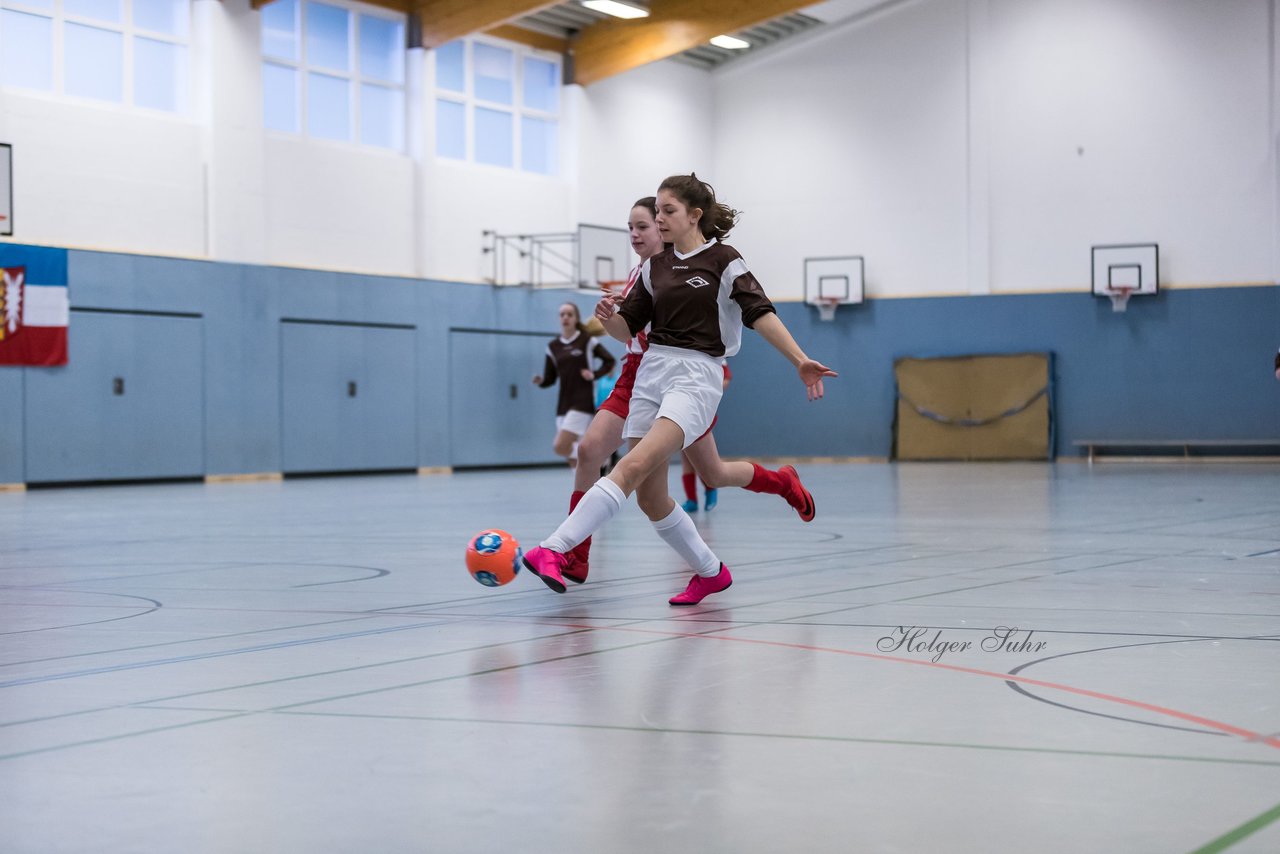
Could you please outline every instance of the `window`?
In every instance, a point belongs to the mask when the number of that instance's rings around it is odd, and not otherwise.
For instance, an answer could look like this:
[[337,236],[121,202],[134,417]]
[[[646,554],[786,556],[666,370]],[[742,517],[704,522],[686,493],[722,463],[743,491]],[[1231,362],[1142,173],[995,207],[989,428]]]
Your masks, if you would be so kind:
[[447,43],[434,51],[436,86],[436,156],[552,176],[559,173],[558,152],[561,72],[559,59],[518,45],[469,39]]
[[404,149],[405,79],[405,16],[315,0],[275,0],[261,9],[264,126],[271,130],[302,134],[314,138],[357,143],[400,151]]
[[190,0],[0,0],[0,85],[175,113],[187,113],[190,18]]

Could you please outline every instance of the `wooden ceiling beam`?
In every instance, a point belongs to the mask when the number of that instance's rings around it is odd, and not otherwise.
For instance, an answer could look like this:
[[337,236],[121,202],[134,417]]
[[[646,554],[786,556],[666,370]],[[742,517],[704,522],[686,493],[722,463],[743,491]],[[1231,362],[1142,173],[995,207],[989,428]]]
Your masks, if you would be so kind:
[[649,17],[631,20],[615,19],[602,20],[584,29],[571,43],[573,82],[586,85],[707,43],[713,36],[734,33],[812,5],[812,0],[651,0]]
[[511,25],[501,25],[482,31],[486,35],[518,43],[541,50],[563,54],[569,49],[569,41],[565,38],[559,37],[538,32]]
[[[407,14],[411,12],[413,8],[413,0],[361,0],[362,2],[383,8]],[[251,9],[260,9],[274,2],[274,0],[250,0]]]
[[[412,10],[412,0],[360,0],[365,3],[390,10],[409,14]],[[270,0],[264,0],[264,2],[270,2]]]
[[559,4],[542,0],[417,0],[413,10],[421,24],[422,47],[434,48],[459,38],[499,26]]

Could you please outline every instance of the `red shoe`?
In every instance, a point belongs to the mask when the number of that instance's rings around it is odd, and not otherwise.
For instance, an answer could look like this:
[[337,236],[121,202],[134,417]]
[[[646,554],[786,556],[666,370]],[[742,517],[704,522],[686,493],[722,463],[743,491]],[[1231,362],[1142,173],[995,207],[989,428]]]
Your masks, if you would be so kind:
[[684,591],[669,600],[670,605],[695,605],[711,594],[723,591],[732,585],[732,578],[727,567],[721,562],[719,573],[712,577],[694,576]]
[[563,573],[569,562],[567,555],[539,546],[531,549],[524,554],[522,559],[525,566],[531,573],[539,577],[549,588],[558,593],[564,593],[566,589],[563,579]]
[[816,505],[810,492],[804,488],[794,467],[787,465],[780,468],[778,472],[791,481],[792,487],[788,494],[784,496],[790,505],[796,510],[803,522],[810,522],[816,517]]
[[589,563],[579,551],[577,547],[566,554],[568,561],[562,572],[563,577],[576,584],[583,584],[587,579],[589,571]]

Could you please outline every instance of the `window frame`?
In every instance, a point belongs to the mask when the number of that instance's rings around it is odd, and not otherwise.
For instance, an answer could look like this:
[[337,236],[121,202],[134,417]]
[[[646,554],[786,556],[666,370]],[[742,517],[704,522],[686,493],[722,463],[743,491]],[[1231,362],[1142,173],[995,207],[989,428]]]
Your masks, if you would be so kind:
[[[435,50],[430,60],[432,80],[432,114],[438,130],[438,101],[447,101],[464,106],[464,159],[439,154],[438,134],[431,139],[431,155],[438,162],[499,171],[506,173],[515,172],[531,177],[557,180],[561,178],[564,166],[560,155],[564,115],[564,83],[558,83],[555,112],[526,106],[524,102],[525,59],[533,59],[553,64],[558,79],[563,80],[563,57],[556,53],[482,34],[477,34],[454,40],[463,43],[463,91],[441,88],[437,77]],[[512,55],[512,103],[504,104],[479,98],[475,91],[474,44],[482,44],[510,51]],[[512,165],[506,166],[483,163],[476,159],[476,113],[477,108],[507,113],[512,121]],[[556,127],[555,171],[550,173],[526,169],[524,161],[522,120],[525,116],[552,123]]]
[[[301,138],[318,143],[355,147],[362,150],[407,155],[408,135],[407,122],[408,74],[408,49],[404,43],[397,47],[397,56],[401,71],[399,82],[366,74],[360,61],[361,16],[365,16],[399,24],[402,35],[408,35],[409,16],[394,10],[351,0],[296,0],[294,19],[297,59],[290,59],[269,54],[261,41],[259,48],[260,67],[271,65],[291,69],[295,74],[295,101],[297,125],[293,132],[264,126],[264,133],[285,138]],[[309,64],[307,53],[307,5],[313,2],[344,9],[348,12],[347,45],[348,71],[340,71],[324,66]],[[309,130],[308,97],[309,75],[313,73],[343,80],[348,91],[347,138],[341,139],[312,135]],[[391,146],[361,141],[362,119],[362,88],[367,84],[399,94],[400,125],[399,136]],[[260,17],[258,31],[261,37],[262,25]],[[265,87],[260,87],[260,93],[265,94]]]
[[[52,37],[50,47],[52,70],[50,89],[36,89],[11,85],[0,79],[0,88],[6,91],[30,96],[54,98],[80,104],[142,112],[149,115],[186,119],[194,119],[194,77],[192,65],[194,8],[193,0],[183,0],[187,12],[185,36],[140,27],[134,21],[134,0],[119,0],[122,18],[118,21],[108,21],[65,11],[64,0],[51,0],[47,7],[17,0],[0,0],[0,9],[41,17],[51,21]],[[120,34],[122,44],[121,67],[121,96],[118,101],[68,93],[66,89],[66,24],[75,25]],[[186,86],[179,92],[179,102],[174,110],[141,105],[136,102],[136,80],[135,41],[141,38],[182,48]]]

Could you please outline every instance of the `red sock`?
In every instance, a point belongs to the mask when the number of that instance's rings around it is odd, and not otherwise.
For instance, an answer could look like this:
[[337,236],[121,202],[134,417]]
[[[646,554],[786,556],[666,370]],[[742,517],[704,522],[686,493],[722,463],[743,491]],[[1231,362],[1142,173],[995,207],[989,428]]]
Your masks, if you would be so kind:
[[697,496],[695,474],[693,473],[683,473],[682,480],[685,494],[687,499],[691,501],[696,501]]
[[[588,561],[591,542],[591,538],[589,535],[586,539],[572,550],[575,553],[584,561]],[[575,491],[571,493],[570,504],[570,514],[575,509],[579,502],[586,493],[583,491]]]
[[754,475],[752,481],[745,487],[748,491],[786,496],[791,483],[777,472],[765,468],[753,462]]

